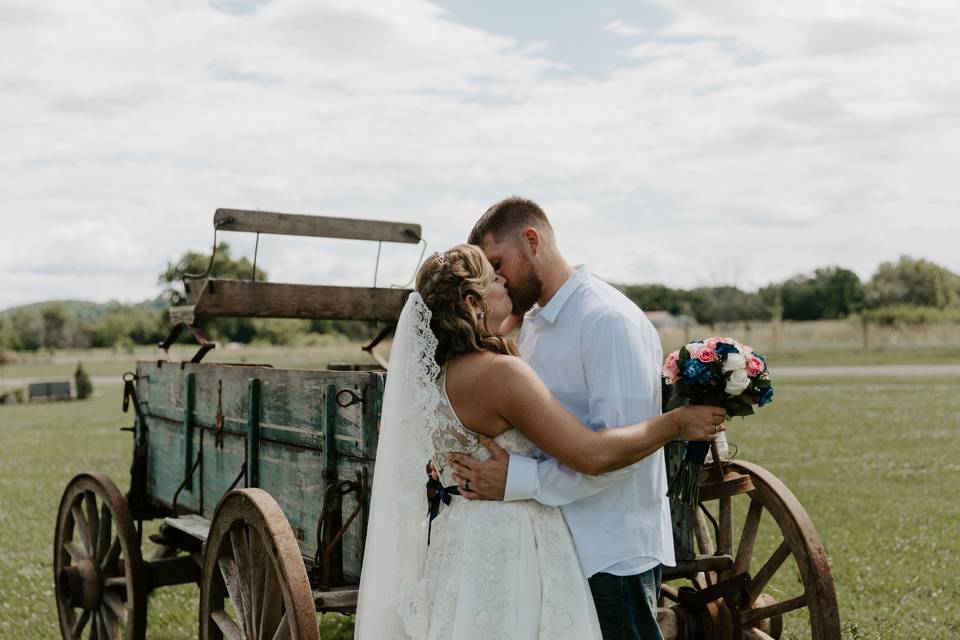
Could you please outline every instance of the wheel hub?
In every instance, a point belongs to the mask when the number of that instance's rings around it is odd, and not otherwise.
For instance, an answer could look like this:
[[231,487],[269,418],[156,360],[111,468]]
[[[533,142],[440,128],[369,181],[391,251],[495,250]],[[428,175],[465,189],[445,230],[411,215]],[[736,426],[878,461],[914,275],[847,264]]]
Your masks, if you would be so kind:
[[59,573],[57,583],[58,592],[62,600],[72,607],[81,607],[88,610],[98,608],[101,604],[103,592],[103,584],[99,569],[91,560],[83,560],[74,565],[64,567]]

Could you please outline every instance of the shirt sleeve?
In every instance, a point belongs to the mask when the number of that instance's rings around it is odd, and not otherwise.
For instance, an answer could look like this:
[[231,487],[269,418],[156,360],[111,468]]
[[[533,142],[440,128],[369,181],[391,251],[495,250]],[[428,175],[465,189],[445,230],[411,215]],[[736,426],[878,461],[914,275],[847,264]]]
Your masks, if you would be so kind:
[[[606,314],[585,323],[580,348],[587,389],[590,422],[586,426],[594,430],[629,425],[659,415],[661,402],[659,340],[653,332],[648,332],[617,314]],[[534,499],[548,506],[561,506],[596,494],[616,484],[632,473],[633,466],[596,476],[591,476],[577,472],[550,458],[538,460],[511,455],[509,464],[504,500]]]

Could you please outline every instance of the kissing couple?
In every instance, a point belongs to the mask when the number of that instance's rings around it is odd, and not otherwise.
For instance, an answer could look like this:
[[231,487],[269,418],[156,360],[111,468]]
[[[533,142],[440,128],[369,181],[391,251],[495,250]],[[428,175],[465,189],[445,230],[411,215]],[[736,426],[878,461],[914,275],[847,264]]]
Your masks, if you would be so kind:
[[[725,409],[692,405],[661,414],[661,346],[656,332],[641,310],[616,289],[592,276],[585,266],[574,268],[559,253],[552,228],[541,207],[529,200],[511,196],[488,209],[473,228],[467,243],[426,258],[396,327],[384,397],[355,629],[358,640],[426,639],[435,640],[596,640],[661,639],[656,617],[661,565],[675,565],[663,446],[672,439],[711,440],[723,429]],[[425,462],[432,471],[429,509],[425,496]],[[518,342],[507,336],[521,322]]]

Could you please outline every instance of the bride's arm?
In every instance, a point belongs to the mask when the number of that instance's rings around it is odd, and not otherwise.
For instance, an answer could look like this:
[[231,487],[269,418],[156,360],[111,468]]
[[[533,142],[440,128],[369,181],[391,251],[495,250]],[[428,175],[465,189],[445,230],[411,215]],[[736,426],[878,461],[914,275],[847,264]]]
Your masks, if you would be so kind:
[[538,448],[568,467],[585,474],[596,475],[627,466],[650,455],[672,439],[711,440],[725,416],[724,409],[713,407],[684,407],[636,424],[594,432],[585,426],[559,403],[532,369],[518,357],[500,356],[495,359],[495,375],[490,377],[494,387],[490,395],[500,416],[520,431]]

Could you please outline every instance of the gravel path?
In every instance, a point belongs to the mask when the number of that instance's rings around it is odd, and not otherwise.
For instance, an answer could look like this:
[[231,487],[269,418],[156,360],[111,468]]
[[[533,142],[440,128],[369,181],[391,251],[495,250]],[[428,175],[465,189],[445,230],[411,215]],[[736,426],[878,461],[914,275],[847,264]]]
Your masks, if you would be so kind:
[[885,377],[960,376],[960,364],[943,364],[917,365],[903,364],[901,365],[845,366],[785,366],[771,369],[771,375],[774,380],[794,378],[836,377]]

